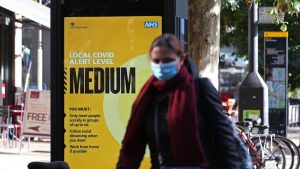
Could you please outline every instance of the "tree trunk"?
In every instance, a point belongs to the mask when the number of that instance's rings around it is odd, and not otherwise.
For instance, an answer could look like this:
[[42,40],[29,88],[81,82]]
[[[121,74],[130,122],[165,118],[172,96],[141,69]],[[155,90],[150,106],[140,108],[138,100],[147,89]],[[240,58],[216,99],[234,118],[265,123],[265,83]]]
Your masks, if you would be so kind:
[[212,82],[218,90],[219,78],[219,52],[220,30],[220,18],[221,0],[189,0],[188,33],[188,51],[192,56],[194,60],[198,63],[201,77],[208,77]]

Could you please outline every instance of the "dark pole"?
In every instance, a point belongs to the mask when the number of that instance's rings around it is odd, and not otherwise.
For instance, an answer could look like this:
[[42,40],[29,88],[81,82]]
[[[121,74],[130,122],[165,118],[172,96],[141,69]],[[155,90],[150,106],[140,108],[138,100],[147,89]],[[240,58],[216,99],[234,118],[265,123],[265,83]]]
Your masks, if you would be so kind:
[[258,72],[258,3],[254,1],[248,11],[248,46],[249,64],[249,72]]
[[260,76],[258,72],[258,4],[256,0],[252,0],[252,6],[251,4],[249,9],[248,7],[248,45],[249,65],[249,73],[253,73],[257,75],[258,79],[262,82],[261,83],[264,93],[263,91],[263,96],[262,100],[263,104],[262,110],[263,108],[262,114],[263,122],[266,126],[267,125],[269,124],[268,115],[269,106],[268,105],[268,90],[267,86]]
[[64,67],[63,56],[63,16],[62,12],[63,10],[62,1],[51,1],[51,161],[60,161],[64,160],[64,71]]
[[253,118],[257,118],[258,114],[262,120],[262,124],[267,125],[269,124],[268,109],[268,90],[266,84],[258,72],[258,3],[254,0],[249,0],[245,2],[247,2],[248,8],[248,51],[249,67],[249,71],[246,77],[242,83],[239,88],[239,120],[242,120],[247,117]]

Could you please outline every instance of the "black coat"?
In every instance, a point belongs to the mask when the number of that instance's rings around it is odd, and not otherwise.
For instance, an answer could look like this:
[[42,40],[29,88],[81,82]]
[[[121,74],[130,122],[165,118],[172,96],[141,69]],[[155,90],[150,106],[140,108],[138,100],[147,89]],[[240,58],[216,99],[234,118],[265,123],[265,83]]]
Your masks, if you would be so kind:
[[208,78],[196,78],[195,81],[197,96],[199,127],[200,137],[204,146],[208,162],[209,162],[209,168],[228,169],[239,169],[238,160],[238,155],[234,137],[234,130],[230,120],[228,118],[223,111],[223,108],[220,99],[219,94]]
[[[199,124],[199,132],[201,140],[204,146],[205,151],[209,166],[208,169],[239,169],[237,147],[235,143],[234,132],[235,132],[230,120],[228,118],[223,111],[223,108],[221,103],[219,94],[208,78],[198,78],[198,66],[192,61],[191,57],[187,57],[187,62],[189,70],[193,77],[195,81],[197,97],[197,105]],[[157,147],[155,138],[151,137],[147,140],[151,153],[152,169],[159,167],[158,160]],[[160,143],[164,150],[165,151],[164,156],[167,156],[167,161],[172,161],[172,153],[170,153],[170,145],[168,145],[168,138],[166,142]],[[122,159],[122,149],[120,153],[119,160],[117,164],[117,169],[123,169],[120,159]],[[165,121],[163,120],[161,125],[164,126]],[[146,128],[149,123],[145,122]],[[165,132],[169,129],[164,129]],[[147,134],[146,132],[143,134]]]
[[[234,130],[229,119],[228,119],[223,110],[218,92],[207,78],[196,78],[195,81],[197,96],[197,107],[199,123],[199,133],[209,165],[208,169],[238,169],[237,152],[237,148],[234,139]],[[166,116],[168,101],[168,97],[163,94],[159,94],[158,99],[154,100],[150,109],[145,118],[143,133],[147,139],[147,143],[149,146],[151,154],[151,161],[152,165],[151,169],[159,169],[160,163],[159,165],[158,149],[160,149],[163,160],[163,165],[171,166],[172,162],[172,155],[170,142],[168,132],[167,118]],[[117,169],[124,169],[119,160],[117,165]],[[159,134],[159,145],[156,144],[157,140],[156,135]],[[122,158],[122,149],[120,153],[121,153],[119,158]],[[155,118],[158,118],[157,122],[155,124]],[[157,134],[156,129],[160,129]]]

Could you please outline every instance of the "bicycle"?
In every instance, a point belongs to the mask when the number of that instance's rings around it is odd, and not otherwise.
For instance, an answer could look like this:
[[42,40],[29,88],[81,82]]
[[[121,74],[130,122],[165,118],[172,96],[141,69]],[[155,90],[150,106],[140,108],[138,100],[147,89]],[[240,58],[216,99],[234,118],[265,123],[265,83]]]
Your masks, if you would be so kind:
[[[291,161],[287,168],[292,169],[299,169],[300,167],[300,152],[296,144],[287,138],[279,135],[275,135],[275,139],[281,144],[285,153],[291,156]],[[263,134],[268,127],[259,124],[255,124],[251,129],[250,132],[253,133]],[[251,120],[250,118],[249,120]]]
[[237,122],[236,126],[236,130],[238,134],[242,140],[246,145],[248,148],[253,163],[253,167],[256,169],[268,168],[269,166],[269,162],[271,162],[276,163],[270,166],[276,165],[277,169],[285,169],[286,161],[286,157],[282,147],[280,143],[274,139],[276,135],[272,134],[252,134],[250,131],[252,127],[252,122],[248,121],[245,121],[241,122]]

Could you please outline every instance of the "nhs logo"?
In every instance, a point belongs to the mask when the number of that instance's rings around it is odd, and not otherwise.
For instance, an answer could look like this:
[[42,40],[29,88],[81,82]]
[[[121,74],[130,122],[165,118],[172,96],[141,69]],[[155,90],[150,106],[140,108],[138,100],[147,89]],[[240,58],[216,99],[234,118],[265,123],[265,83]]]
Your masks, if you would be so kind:
[[158,28],[158,24],[159,25],[157,21],[152,21],[154,22],[149,21],[145,21],[147,22],[144,22],[144,28]]

